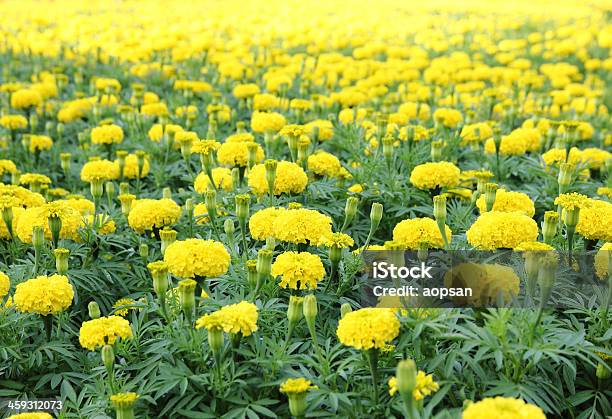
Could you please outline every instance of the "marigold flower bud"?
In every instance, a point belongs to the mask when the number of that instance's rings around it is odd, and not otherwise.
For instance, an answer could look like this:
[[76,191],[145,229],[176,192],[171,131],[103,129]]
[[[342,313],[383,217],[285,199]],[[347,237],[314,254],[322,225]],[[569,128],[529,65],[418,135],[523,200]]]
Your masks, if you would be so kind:
[[580,212],[580,208],[579,207],[575,207],[572,209],[563,209],[563,220],[567,228],[574,228],[578,224]]
[[70,162],[71,157],[71,153],[61,153],[60,156],[60,163],[62,170],[66,173],[70,170],[71,164],[71,160]]
[[345,224],[348,224],[347,225],[352,221],[356,214],[357,208],[360,199],[354,196],[350,196],[352,197],[348,197],[345,206]]
[[383,205],[379,203],[373,203],[371,209],[370,213],[370,217],[372,228],[370,229],[374,230],[377,228],[382,218],[383,214]]
[[94,179],[90,184],[90,191],[92,195],[95,199],[99,199],[103,194],[103,181],[100,179]]
[[167,247],[176,241],[177,233],[177,231],[167,228],[165,228],[159,231],[161,242],[161,250],[162,254],[165,254],[165,251]]
[[310,294],[304,297],[303,306],[303,313],[310,330],[314,332],[314,327],[316,318],[318,313],[318,308],[316,296],[314,294]]
[[411,359],[403,360],[399,362],[396,368],[396,372],[397,386],[399,393],[404,397],[408,397],[412,398],[412,395],[417,383],[417,368],[415,362]]
[[162,191],[162,198],[165,199],[172,199],[172,191],[170,187],[164,187]]
[[139,245],[139,254],[143,259],[147,259],[149,254],[149,246],[145,243]]
[[345,303],[341,305],[340,314],[341,312],[341,318],[344,318],[345,315],[353,311],[349,303]]
[[224,340],[223,330],[215,328],[208,329],[208,342],[211,350],[213,354],[219,354],[223,346]]
[[253,167],[257,162],[257,153],[259,149],[259,145],[257,143],[253,142],[249,142],[247,145],[248,157],[248,167],[249,169]]
[[271,195],[273,195],[274,188],[276,176],[277,165],[277,161],[269,159],[264,162],[265,170],[265,175],[269,190]]
[[289,328],[291,331],[302,317],[303,313],[303,297],[294,296],[290,296],[290,299],[287,312],[287,316],[289,324]]
[[550,295],[556,278],[558,261],[557,256],[554,252],[548,252],[551,254],[544,255],[540,260],[540,267],[538,276],[538,280],[541,291],[541,300],[540,304],[544,306]]
[[440,160],[442,156],[442,152],[444,144],[443,141],[432,141],[431,144],[431,158],[433,162],[439,161]]
[[[417,250],[417,257],[420,262],[426,262],[428,258],[428,254],[429,246],[427,242],[423,241],[423,242],[419,243],[419,246]],[[401,254],[402,264],[404,264],[404,255],[402,251]]]
[[240,169],[236,167],[235,167],[231,169],[232,186],[233,190],[235,190],[239,188],[241,179],[240,178]]
[[131,210],[132,205],[136,197],[134,195],[126,193],[127,194],[120,194],[118,197],[119,201],[120,199],[122,212],[126,217],[128,215]]
[[486,210],[487,212],[491,211],[494,205],[496,198],[496,194],[498,187],[499,186],[495,183],[486,183],[485,186],[485,200]]
[[246,194],[245,194],[235,196],[236,210],[236,216],[242,221],[246,220],[249,216],[250,204],[250,196]]
[[1,217],[2,215],[2,220],[5,224],[10,237],[13,237],[13,208],[10,206],[6,206],[2,208]]
[[195,306],[195,289],[197,284],[195,280],[189,279],[185,280],[181,280],[178,284],[180,305],[182,310],[185,314],[186,317],[190,324],[193,318],[193,313]]
[[257,271],[260,276],[264,276],[267,278],[271,271],[271,266],[273,254],[272,250],[266,249],[260,249],[258,253],[257,264]]
[[446,196],[442,195],[438,195],[433,198],[433,214],[435,219],[440,222],[445,223],[447,214],[446,202],[447,204]]
[[559,214],[554,211],[546,211],[544,215],[544,220],[542,224],[542,230],[543,238],[545,243],[550,244],[556,235],[557,234],[557,230],[559,219]]
[[224,230],[226,235],[229,236],[233,236],[235,231],[235,227],[234,222],[233,220],[228,218],[224,222]]
[[246,262],[247,274],[247,281],[251,287],[251,288],[255,288],[257,284],[257,260],[247,260]]
[[186,215],[190,216],[189,217],[193,216],[193,212],[195,207],[192,198],[188,198],[185,202],[184,208],[185,210]]
[[32,237],[32,241],[33,247],[37,249],[41,249],[43,246],[45,241],[44,228],[45,227],[39,226],[34,226],[33,228]]
[[112,346],[107,344],[102,347],[101,352],[101,358],[103,363],[107,369],[108,370],[109,370],[113,367],[115,359],[115,356],[114,351]]
[[59,122],[58,122],[56,126],[56,131],[59,137],[60,135],[60,138],[63,134],[65,130],[65,126],[63,123]]
[[119,193],[120,195],[125,194],[129,194],[129,183],[127,182],[121,182],[119,185]]
[[205,203],[207,211],[210,217],[212,218],[216,217],[217,213],[217,195],[215,190],[214,189],[210,189],[206,191],[205,196]]
[[612,374],[609,367],[606,365],[602,363],[598,363],[596,370],[596,377],[601,380],[605,380],[609,378]]
[[101,314],[101,312],[98,303],[94,301],[93,301],[88,304],[88,312],[89,316],[92,320],[100,318]]
[[575,169],[575,165],[568,163],[561,163],[558,176],[559,194],[562,194],[566,192],[571,184],[572,180],[572,176]]
[[110,200],[114,199],[115,193],[115,187],[113,182],[109,181],[110,182],[106,182],[105,187],[105,191],[108,198]]
[[148,264],[147,267],[149,270],[153,279],[153,288],[157,296],[161,298],[166,292],[168,288],[169,283],[168,276],[168,264],[163,261],[157,261]]
[[69,262],[69,250],[64,248],[58,248],[54,250],[55,261],[56,263],[56,269],[60,275],[64,275],[67,273],[69,265],[68,260]]
[[385,158],[389,159],[393,156],[394,150],[394,140],[393,138],[389,136],[385,136],[382,140],[383,150],[383,154]]

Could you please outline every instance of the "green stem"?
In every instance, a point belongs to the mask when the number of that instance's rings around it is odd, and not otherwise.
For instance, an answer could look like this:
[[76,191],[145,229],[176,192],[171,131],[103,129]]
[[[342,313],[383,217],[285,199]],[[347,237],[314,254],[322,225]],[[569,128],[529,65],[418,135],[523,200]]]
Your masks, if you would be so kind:
[[367,352],[367,356],[371,375],[372,379],[374,400],[374,405],[378,405],[379,396],[378,395],[378,349],[372,349]]

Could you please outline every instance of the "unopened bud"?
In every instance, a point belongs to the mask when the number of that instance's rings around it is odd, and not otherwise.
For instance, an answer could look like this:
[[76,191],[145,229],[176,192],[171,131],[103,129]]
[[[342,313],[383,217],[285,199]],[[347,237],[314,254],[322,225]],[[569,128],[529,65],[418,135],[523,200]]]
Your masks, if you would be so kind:
[[98,303],[94,301],[93,301],[88,304],[88,314],[91,319],[97,319],[101,316],[101,312]]
[[492,211],[496,198],[496,194],[498,187],[499,186],[495,183],[489,183],[485,184],[485,199],[486,211],[488,212]]
[[415,362],[411,359],[403,360],[399,362],[396,368],[396,372],[397,386],[399,393],[404,397],[408,397],[412,398],[412,393],[416,387],[417,381],[417,368]]
[[58,274],[63,275],[67,273],[69,265],[69,250],[64,248],[56,248],[54,252],[56,267]]
[[341,305],[340,314],[341,312],[341,318],[344,318],[345,315],[353,311],[349,303],[345,303]]

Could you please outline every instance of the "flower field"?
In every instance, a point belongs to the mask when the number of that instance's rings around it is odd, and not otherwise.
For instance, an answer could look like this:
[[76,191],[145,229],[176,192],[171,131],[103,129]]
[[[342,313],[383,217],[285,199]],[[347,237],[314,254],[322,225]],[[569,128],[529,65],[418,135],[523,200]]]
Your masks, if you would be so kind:
[[[0,1],[0,416],[21,419],[78,418],[325,418],[604,419],[612,415],[612,140],[609,111],[612,107],[612,7],[604,1],[435,1],[422,5],[400,0],[266,1],[12,1]],[[416,254],[424,267],[435,252],[508,252],[520,255],[519,266],[493,259],[454,266],[444,278],[446,287],[461,282],[475,292],[450,308],[381,297],[371,305],[365,300],[367,255],[394,254]],[[558,292],[563,262],[563,275],[576,281]],[[583,279],[588,261],[593,287]]]

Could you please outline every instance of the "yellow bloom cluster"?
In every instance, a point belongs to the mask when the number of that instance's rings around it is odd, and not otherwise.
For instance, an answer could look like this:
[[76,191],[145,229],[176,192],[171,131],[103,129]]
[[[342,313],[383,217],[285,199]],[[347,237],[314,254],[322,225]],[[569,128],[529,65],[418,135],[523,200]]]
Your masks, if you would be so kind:
[[283,128],[286,123],[286,119],[282,114],[274,112],[260,112],[256,111],[252,113],[251,123],[251,127],[254,132],[263,133],[275,133],[279,131]]
[[[139,171],[138,156],[135,154],[128,154],[125,158],[125,162],[123,170],[123,177],[130,179],[142,178],[146,177],[149,173],[150,169],[150,165],[149,160],[146,156],[143,159],[142,167],[140,169],[140,174]],[[119,161],[115,159],[116,173],[120,173]]]
[[416,188],[425,190],[429,189],[444,188],[455,186],[459,183],[460,171],[453,163],[447,162],[432,162],[430,163],[426,163],[416,166],[412,171],[410,177],[410,181]]
[[527,403],[522,400],[518,399],[503,397],[497,397],[493,398],[486,398],[478,402],[471,404],[463,411],[462,419],[489,419],[493,418],[506,419],[546,419],[544,412],[539,407]]
[[[295,163],[286,161],[279,161],[277,165],[276,174],[273,191],[275,195],[288,194],[299,194],[306,188],[308,181],[308,177],[302,168]],[[266,177],[266,170],[264,164],[257,164],[251,168],[248,174],[248,184],[255,194],[260,195],[268,194],[268,183]]]
[[37,90],[31,89],[22,89],[15,92],[11,95],[11,107],[18,109],[26,109],[36,107],[42,103],[43,99],[41,95]]
[[377,308],[363,308],[358,310],[348,313],[340,320],[336,331],[339,341],[343,344],[360,350],[379,349],[384,347],[399,335],[400,323],[393,309]]
[[26,243],[32,243],[32,235],[34,227],[43,227],[45,236],[48,240],[52,238],[48,220],[49,214],[57,214],[62,222],[60,233],[60,238],[75,240],[79,239],[78,231],[82,223],[82,217],[80,212],[65,201],[54,201],[54,202],[35,207],[29,208],[19,215],[18,221],[14,227],[16,233],[20,240]]
[[280,213],[287,210],[284,208],[269,207],[256,212],[249,218],[249,229],[252,239],[265,241],[267,238],[274,237],[273,228],[274,222]]
[[612,241],[604,244],[596,254],[595,257],[595,270],[598,277],[603,280],[606,280],[609,273],[609,268],[610,258],[612,258]]
[[103,160],[96,160],[90,161],[84,164],[81,170],[80,177],[82,181],[90,183],[97,181],[116,180],[119,176],[119,167],[112,161],[101,159]]
[[[415,218],[401,221],[393,228],[393,240],[402,246],[407,249],[418,249],[421,244],[426,244],[430,248],[442,248],[445,244],[439,228],[435,220],[428,218]],[[446,238],[450,241],[452,234],[451,229],[445,225]]]
[[273,220],[272,229],[273,237],[281,241],[298,244],[303,243],[317,244],[322,237],[331,235],[331,218],[315,210],[303,208],[297,208],[295,209],[279,210]]
[[91,132],[91,140],[93,144],[111,144],[115,143],[118,144],[122,142],[124,138],[124,134],[123,129],[119,126],[114,124],[110,124],[93,128]]
[[[535,207],[533,202],[527,194],[521,192],[507,191],[502,188],[496,190],[495,201],[492,210],[502,212],[520,212],[530,217],[533,217],[535,213]],[[477,199],[476,204],[480,212],[482,213],[486,212],[486,204],[484,195],[482,195]]]
[[66,310],[72,304],[74,296],[74,291],[73,287],[69,282],[67,276],[57,275],[47,276],[39,276],[16,285],[13,301],[18,310],[25,313],[33,313],[41,315],[56,315]]
[[5,185],[0,183],[0,197],[8,197],[14,200],[14,206],[21,206],[27,208],[39,206],[43,205],[45,201],[44,197],[38,193],[29,190],[19,186],[13,185]]
[[107,344],[112,345],[118,338],[125,339],[129,338],[133,336],[132,330],[129,321],[119,316],[114,316],[103,317],[83,322],[79,332],[79,341],[82,347],[91,351],[98,349]]
[[514,248],[524,241],[536,241],[538,234],[538,227],[535,221],[529,217],[519,212],[506,213],[506,212],[491,211],[480,215],[474,224],[468,229],[466,234],[468,241],[472,246],[485,250],[491,250],[505,248]]
[[28,122],[26,118],[21,115],[4,115],[0,117],[0,126],[1,126],[9,130],[14,130],[23,129],[27,127]]
[[585,195],[574,192],[562,194],[557,197],[554,202],[555,205],[560,205],[563,209],[568,210],[573,210],[577,208],[581,209],[591,205],[591,200]]
[[279,284],[280,288],[303,289],[309,288],[316,289],[318,282],[324,278],[325,274],[325,269],[319,256],[306,252],[295,252],[289,251],[283,253],[278,256],[272,266],[271,274],[275,277],[281,276],[281,280]]
[[249,336],[254,332],[258,330],[257,324],[258,316],[258,308],[253,304],[246,301],[241,301],[240,303],[224,306],[219,310],[201,317],[196,322],[196,329],[205,328],[208,330],[221,330],[227,333],[235,334],[240,333],[244,336]]
[[241,167],[246,167],[248,163],[249,145],[255,148],[255,163],[258,163],[264,160],[265,155],[262,147],[254,141],[253,137],[249,134],[239,135],[241,134],[236,134],[227,138],[225,142],[221,145],[217,151],[217,157],[220,163],[232,167],[238,166]]
[[588,199],[588,204],[583,206],[580,212],[578,224],[576,226],[576,231],[585,238],[591,240],[601,240],[605,242],[612,241],[612,210],[612,203],[600,200]]
[[172,274],[182,278],[205,277],[211,278],[220,276],[226,273],[229,267],[231,259],[227,250],[222,243],[211,240],[193,239],[175,241],[167,247],[164,256],[164,261],[168,264],[169,270]]
[[[431,374],[427,374],[423,371],[418,371],[416,379],[416,385],[413,391],[412,396],[414,400],[421,400],[439,390],[439,384],[433,380],[433,376]],[[392,397],[398,390],[397,385],[397,377],[391,377],[388,382],[389,389],[389,393]]]
[[349,235],[338,232],[322,236],[319,240],[318,245],[327,247],[332,248],[332,247],[340,249],[346,248],[350,247],[354,245],[354,241]]
[[141,234],[146,231],[150,231],[173,225],[177,222],[181,215],[181,210],[180,206],[170,199],[140,199],[133,202],[128,218],[128,225],[137,232]]
[[29,138],[28,150],[32,153],[38,152],[51,149],[53,144],[53,140],[49,136],[43,135],[30,135]]
[[332,177],[337,176],[342,166],[341,165],[340,161],[337,157],[330,153],[322,151],[319,151],[309,156],[307,161],[308,169],[317,175],[321,176],[325,176]]
[[317,389],[318,387],[312,384],[312,382],[302,377],[296,379],[291,378],[284,381],[280,386],[280,392],[284,394],[301,394],[306,392],[312,389]]
[[22,413],[9,416],[7,419],[53,419],[52,415],[46,412],[29,412],[27,413]]
[[434,113],[433,117],[436,122],[440,123],[446,127],[451,128],[455,128],[461,121],[462,123],[463,118],[461,114],[458,110],[454,109],[444,108],[438,108]]

